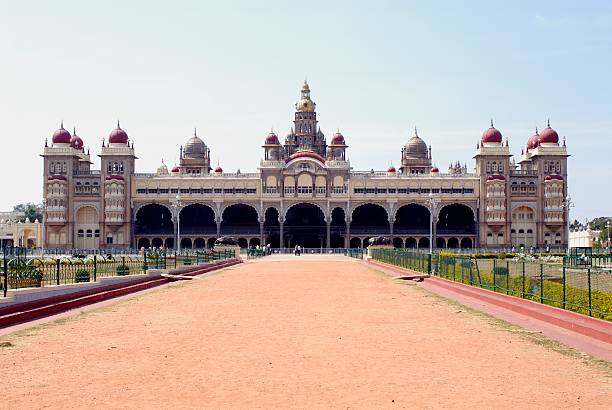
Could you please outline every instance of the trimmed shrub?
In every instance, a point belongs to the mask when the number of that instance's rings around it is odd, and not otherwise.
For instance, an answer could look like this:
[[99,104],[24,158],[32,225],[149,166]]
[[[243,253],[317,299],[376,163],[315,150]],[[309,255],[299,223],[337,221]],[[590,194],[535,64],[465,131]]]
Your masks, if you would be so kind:
[[116,268],[116,272],[118,276],[124,276],[129,275],[130,270],[128,265],[118,265]]
[[88,270],[84,269],[79,269],[75,274],[75,283],[79,283],[88,282],[90,281],[90,274]]

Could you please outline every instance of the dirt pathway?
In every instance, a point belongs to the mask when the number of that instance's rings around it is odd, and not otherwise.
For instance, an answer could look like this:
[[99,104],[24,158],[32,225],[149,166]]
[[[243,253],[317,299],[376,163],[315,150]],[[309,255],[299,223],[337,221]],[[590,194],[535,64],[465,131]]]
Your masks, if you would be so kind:
[[356,262],[299,260],[302,263],[266,261],[244,264],[202,279],[182,283],[76,317],[1,337],[0,362],[4,386],[0,408],[399,408],[612,408],[612,381],[604,369],[583,364],[581,360],[558,353],[451,305],[410,285],[401,284]]

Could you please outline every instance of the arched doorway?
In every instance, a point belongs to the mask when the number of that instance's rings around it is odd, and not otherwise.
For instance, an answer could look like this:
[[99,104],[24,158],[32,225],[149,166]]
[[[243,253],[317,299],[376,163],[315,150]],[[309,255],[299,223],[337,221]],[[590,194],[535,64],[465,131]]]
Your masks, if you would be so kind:
[[206,247],[206,242],[204,238],[196,238],[194,241],[193,246],[194,244],[194,248],[198,249],[202,249]]
[[165,206],[157,204],[147,204],[138,209],[135,217],[134,230],[135,235],[174,235],[174,227],[170,210]]
[[288,248],[297,245],[307,248],[318,248],[323,246],[326,236],[326,225],[323,211],[318,206],[307,203],[301,203],[292,206],[287,210],[284,226],[284,232],[286,239],[285,243]]
[[280,233],[279,214],[277,209],[273,207],[270,207],[266,209],[264,216],[264,233],[265,241],[264,245],[270,244],[271,248],[279,248],[280,244]]
[[361,248],[362,246],[361,239],[356,237],[354,237],[350,239],[350,248]]
[[255,247],[261,244],[259,238],[251,238],[249,242],[249,247]]
[[259,234],[259,220],[257,212],[253,206],[244,204],[234,204],[229,206],[222,212],[221,235],[231,235],[231,236],[252,234],[251,235]]
[[389,236],[390,232],[387,211],[381,205],[373,204],[363,204],[355,208],[352,214],[351,226],[350,230],[352,234],[367,234],[370,236]]
[[394,237],[393,242],[393,247],[396,248],[404,248],[404,242],[402,238],[398,237]]
[[214,243],[215,245],[216,238],[209,238],[207,242],[208,246],[208,248],[212,249],[213,247],[214,249]]
[[459,247],[459,242],[458,238],[452,237],[448,239],[447,244],[447,248],[451,248],[454,249]]
[[430,224],[430,214],[429,209],[422,205],[411,203],[413,204],[402,205],[396,212],[394,224],[394,235],[407,234],[429,234]]
[[171,238],[166,238],[164,247],[168,249],[173,249],[174,247],[174,238],[170,237]]
[[462,238],[460,246],[463,249],[467,249],[472,248],[472,240],[469,238]]
[[444,238],[442,238],[438,237],[437,239],[436,237],[436,248],[443,249],[441,248],[446,248],[446,242]]
[[416,248],[417,246],[417,241],[415,238],[411,237],[406,239],[406,248]]
[[83,206],[77,210],[75,217],[75,221],[76,239],[75,244],[77,249],[95,249],[99,248],[99,234],[100,236],[99,225],[98,212],[93,206]]
[[472,235],[476,234],[476,224],[473,210],[468,206],[463,204],[453,203],[445,206],[440,210],[436,226],[437,234],[440,235]]
[[191,238],[181,238],[180,245],[181,243],[181,249],[192,249],[192,242]]
[[207,234],[211,234],[216,235],[217,231],[217,227],[215,219],[215,214],[212,208],[206,205],[197,203],[185,206],[180,213],[180,231],[181,235],[199,235],[203,236]]
[[163,240],[160,238],[157,237],[153,239],[151,243],[152,245],[152,247],[159,248],[163,246]]
[[238,238],[238,243],[241,249],[242,247],[243,249],[248,247],[248,242],[246,238]]
[[346,221],[344,209],[337,207],[332,210],[331,218],[330,233],[330,241],[329,248],[345,248]]
[[146,249],[150,248],[150,242],[148,238],[140,238],[137,243],[137,244],[138,249],[144,248]]
[[418,248],[429,248],[430,244],[429,238],[423,237],[419,239],[418,244]]

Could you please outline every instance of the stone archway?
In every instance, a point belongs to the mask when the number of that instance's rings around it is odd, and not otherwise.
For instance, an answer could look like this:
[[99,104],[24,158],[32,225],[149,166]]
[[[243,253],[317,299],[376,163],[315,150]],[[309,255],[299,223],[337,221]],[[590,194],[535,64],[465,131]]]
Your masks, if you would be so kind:
[[345,248],[346,224],[346,218],[344,209],[340,207],[334,207],[331,213],[330,236],[330,241],[329,248]]
[[134,233],[136,236],[143,235],[173,235],[174,231],[174,226],[170,210],[165,206],[158,204],[147,204],[140,207],[136,212],[134,226]]
[[280,248],[280,234],[279,211],[274,207],[268,207],[264,213],[264,245],[270,244],[271,248]]
[[413,203],[400,206],[395,213],[394,230],[394,235],[409,234],[428,235],[430,227],[430,212],[428,208],[423,205]]
[[324,246],[326,235],[326,227],[325,216],[321,208],[313,204],[307,203],[300,203],[291,206],[287,211],[284,223],[284,234],[286,238],[285,243],[288,248],[297,245],[307,248],[318,248]]
[[388,219],[388,214],[385,208],[379,204],[366,203],[358,206],[353,209],[350,227],[351,234],[366,234],[369,236],[390,236],[390,227]]
[[455,203],[446,205],[440,209],[436,226],[436,235],[476,235],[476,224],[474,212],[470,207],[464,204]]
[[239,203],[227,206],[223,211],[222,215],[221,230],[221,235],[237,236],[238,235],[258,235],[260,230],[259,217],[256,209],[251,205]]
[[79,249],[95,249],[99,248],[100,240],[100,235],[99,218],[97,209],[92,206],[86,206],[88,205],[78,208],[75,214],[75,228],[76,234],[75,247]]
[[217,227],[215,213],[211,207],[207,205],[198,203],[194,203],[183,207],[180,213],[180,231],[181,235],[194,235],[203,236],[212,234],[217,235]]

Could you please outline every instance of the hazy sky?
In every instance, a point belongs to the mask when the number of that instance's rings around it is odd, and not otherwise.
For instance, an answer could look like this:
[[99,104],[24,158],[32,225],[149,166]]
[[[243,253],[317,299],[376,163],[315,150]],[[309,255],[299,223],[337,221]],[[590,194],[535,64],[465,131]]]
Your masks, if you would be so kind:
[[135,144],[138,171],[153,172],[163,159],[171,166],[177,159],[179,146],[191,136],[194,126],[211,149],[214,164],[218,161],[226,171],[255,171],[262,154],[261,145],[271,126],[283,140],[290,127],[302,80],[308,78],[322,129],[329,138],[338,127],[348,140],[350,161],[355,169],[386,169],[390,163],[399,164],[400,151],[416,124],[420,134],[433,148],[434,162],[444,171],[451,161],[467,162],[471,170],[476,142],[492,117],[517,157],[536,126],[543,128],[549,116],[553,127],[566,138],[569,151],[569,188],[576,204],[572,219],[612,214],[610,135],[612,128],[612,1],[447,1],[296,2],[112,1],[0,1],[0,174],[0,210],[10,210],[15,203],[41,201],[43,145],[63,120],[67,129],[75,127],[96,160],[102,142],[119,120]]

